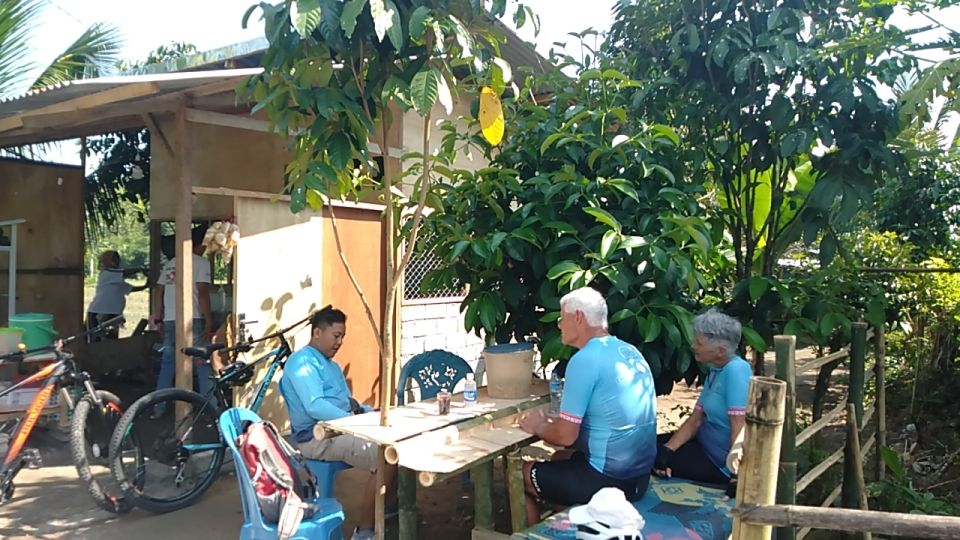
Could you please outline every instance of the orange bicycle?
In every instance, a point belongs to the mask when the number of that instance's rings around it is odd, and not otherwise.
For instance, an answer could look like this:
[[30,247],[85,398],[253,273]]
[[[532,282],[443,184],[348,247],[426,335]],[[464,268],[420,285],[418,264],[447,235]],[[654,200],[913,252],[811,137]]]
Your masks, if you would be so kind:
[[[129,502],[123,497],[118,485],[113,485],[109,491],[93,473],[90,466],[97,464],[108,467],[107,454],[112,431],[122,413],[119,398],[112,393],[94,388],[89,374],[79,369],[72,353],[64,349],[65,345],[85,336],[104,334],[117,328],[123,321],[123,317],[116,317],[88,331],[57,341],[51,346],[30,350],[24,350],[0,356],[0,363],[20,362],[32,355],[43,353],[53,353],[55,361],[14,385],[0,392],[0,398],[28,385],[41,381],[46,381],[36,395],[19,421],[9,422],[0,427],[0,433],[12,433],[0,470],[0,505],[11,499],[15,489],[14,479],[23,467],[37,468],[42,465],[39,450],[23,447],[55,391],[60,389],[60,397],[71,414],[70,437],[72,459],[80,477],[86,484],[89,492],[99,506],[113,513],[124,513],[131,509]],[[112,485],[112,479],[108,473],[105,477]]]

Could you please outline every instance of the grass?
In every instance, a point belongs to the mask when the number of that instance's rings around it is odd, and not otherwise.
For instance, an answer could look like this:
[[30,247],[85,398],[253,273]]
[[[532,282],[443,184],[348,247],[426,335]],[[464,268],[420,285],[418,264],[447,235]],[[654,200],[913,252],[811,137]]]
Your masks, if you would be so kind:
[[[126,337],[131,334],[141,319],[147,318],[149,311],[149,289],[132,293],[127,296],[126,308],[124,312],[127,322],[120,332],[120,337]],[[84,289],[84,315],[87,307],[93,299],[95,288],[94,284],[85,284]]]

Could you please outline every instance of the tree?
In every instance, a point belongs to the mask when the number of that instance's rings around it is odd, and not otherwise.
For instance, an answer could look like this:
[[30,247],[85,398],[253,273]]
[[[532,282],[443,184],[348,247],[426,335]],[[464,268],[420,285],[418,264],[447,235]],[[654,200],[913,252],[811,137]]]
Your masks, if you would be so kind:
[[437,190],[442,200],[427,222],[433,249],[445,263],[429,280],[428,286],[442,286],[454,282],[468,285],[470,291],[463,304],[466,328],[502,342],[538,335],[543,363],[568,359],[573,350],[562,345],[556,323],[560,313],[560,298],[568,291],[588,285],[603,292],[609,308],[611,332],[638,347],[652,368],[660,393],[669,392],[674,380],[696,378],[698,371],[689,347],[693,339],[692,314],[707,283],[702,271],[713,246],[704,212],[696,200],[704,195],[703,187],[690,181],[672,128],[630,114],[632,91],[639,84],[623,74],[621,60],[600,55],[592,67],[566,57],[552,59],[577,71],[572,79],[558,72],[529,79],[525,87],[538,89],[537,97],[526,91],[507,101],[508,132],[503,147],[487,150],[490,166],[474,172],[450,167],[465,140],[451,130],[442,150],[449,163],[435,168],[450,179]]
[[[784,312],[790,293],[775,285],[776,263],[789,246],[802,239],[808,245],[818,241],[821,265],[829,265],[838,251],[838,233],[847,227],[887,173],[900,167],[900,157],[888,144],[899,131],[896,103],[881,97],[877,87],[892,84],[897,77],[915,66],[915,57],[897,53],[909,44],[909,36],[888,24],[892,2],[873,3],[856,0],[777,0],[739,1],[649,0],[619,3],[607,48],[626,56],[633,67],[632,76],[644,83],[634,97],[634,114],[656,119],[675,128],[688,155],[692,177],[711,190],[715,220],[714,238],[719,241],[727,235],[731,254],[729,275],[718,281],[737,303],[732,309],[769,341],[770,331]],[[765,341],[747,336],[754,349],[764,350]]]
[[45,4],[42,0],[4,0],[0,5],[0,98],[12,96],[24,88],[36,89],[68,80],[99,76],[111,69],[115,64],[121,43],[119,29],[103,23],[94,23],[48,65],[35,80],[28,80],[29,73],[36,67],[29,59],[30,41],[37,38],[33,33],[39,21],[39,16]]
[[[386,280],[387,288],[383,319],[378,322],[341,249],[341,259],[366,309],[366,315],[378,339],[381,359],[381,422],[386,424],[391,397],[392,371],[396,361],[392,332],[398,284],[414,250],[409,250],[397,261],[395,250],[400,246],[399,205],[393,191],[404,176],[388,154],[392,103],[402,111],[413,108],[423,119],[423,151],[412,156],[418,162],[406,245],[415,246],[432,181],[429,139],[433,106],[439,103],[449,114],[458,96],[479,95],[486,111],[479,114],[487,123],[485,132],[495,145],[504,126],[498,98],[510,82],[510,66],[498,55],[500,39],[490,27],[490,18],[506,15],[507,0],[494,0],[490,14],[478,0],[345,0],[294,0],[275,5],[264,3],[253,5],[244,17],[244,27],[253,10],[262,10],[269,47],[263,58],[264,74],[252,78],[248,87],[258,110],[264,110],[277,132],[290,137],[296,155],[286,169],[292,211],[323,207],[330,196],[362,200],[376,195],[385,206],[384,219],[390,242],[387,251]],[[367,145],[374,140],[384,154],[384,169],[379,172]],[[328,205],[338,246],[341,241],[334,208]],[[532,12],[520,5],[517,21],[521,25]]]
[[[87,236],[93,238],[111,229],[115,224],[125,222],[128,211],[135,211],[137,220],[143,221],[147,219],[150,188],[150,131],[144,128],[135,128],[87,138],[86,150],[88,158],[96,155],[98,167],[86,177],[87,187],[85,194],[86,230]],[[149,65],[160,63],[198,52],[194,44],[173,42],[168,45],[162,45],[150,52],[144,60],[132,62],[122,60],[116,64],[122,71],[135,71]]]

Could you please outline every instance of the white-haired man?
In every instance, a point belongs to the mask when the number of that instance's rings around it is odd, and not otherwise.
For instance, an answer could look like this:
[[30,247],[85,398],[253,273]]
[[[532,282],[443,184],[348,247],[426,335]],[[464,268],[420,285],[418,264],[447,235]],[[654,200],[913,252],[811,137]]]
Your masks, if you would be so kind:
[[607,306],[602,294],[585,286],[566,295],[561,300],[561,317],[558,323],[563,343],[579,349],[569,361],[565,375],[566,381],[558,418],[549,418],[541,412],[524,417],[520,424],[524,430],[551,444],[572,448],[573,452],[558,452],[551,462],[525,463],[524,470],[528,524],[539,521],[538,498],[565,505],[586,504],[596,492],[605,487],[614,487],[622,490],[630,500],[636,500],[645,492],[656,453],[656,403],[654,382],[649,366],[635,347],[611,335],[607,327]]

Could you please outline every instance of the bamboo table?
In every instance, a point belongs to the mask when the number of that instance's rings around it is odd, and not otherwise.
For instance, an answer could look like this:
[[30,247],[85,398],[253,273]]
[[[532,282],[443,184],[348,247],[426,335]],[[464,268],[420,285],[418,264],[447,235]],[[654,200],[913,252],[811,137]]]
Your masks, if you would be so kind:
[[[523,412],[546,406],[549,399],[549,391],[546,381],[535,380],[530,395],[515,399],[489,398],[485,387],[478,388],[478,404],[470,407],[463,406],[462,394],[454,394],[449,415],[438,415],[436,399],[426,400],[391,409],[389,426],[379,426],[379,412],[374,412],[318,423],[314,435],[323,437],[350,434],[377,444],[380,448],[381,466],[387,463],[398,465],[398,500],[400,508],[400,539],[416,539],[416,482],[428,487],[444,479],[474,468],[475,510],[475,526],[480,529],[493,529],[492,494],[493,460],[535,441],[536,437],[520,430],[516,424]],[[508,460],[508,474],[512,516],[515,526],[523,521],[523,490],[519,456],[514,456]],[[382,484],[378,491],[376,527],[383,531],[382,511],[384,490]]]

